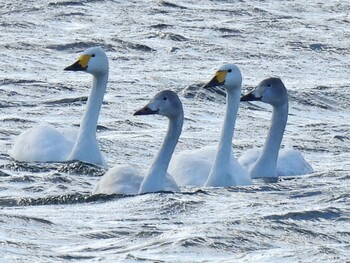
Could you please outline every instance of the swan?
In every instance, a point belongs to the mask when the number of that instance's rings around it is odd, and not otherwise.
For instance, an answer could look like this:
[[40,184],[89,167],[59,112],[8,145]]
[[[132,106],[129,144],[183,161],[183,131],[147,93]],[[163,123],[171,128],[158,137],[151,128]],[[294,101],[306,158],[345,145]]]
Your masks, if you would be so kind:
[[221,85],[226,89],[226,112],[224,121],[218,146],[207,146],[194,151],[186,151],[175,155],[169,168],[169,172],[180,185],[209,186],[220,187],[244,185],[249,185],[252,183],[247,170],[242,167],[233,155],[232,142],[236,117],[238,111],[241,92],[242,76],[238,66],[231,64],[225,64],[217,71],[214,77],[204,88],[208,88]]
[[184,115],[181,101],[175,92],[169,90],[165,90],[156,94],[147,105],[133,114],[136,115],[143,115],[156,114],[166,116],[169,120],[168,129],[163,143],[145,177],[144,177],[133,167],[129,165],[118,165],[112,168],[105,173],[95,187],[92,194],[138,194],[163,191],[179,192],[180,190],[174,179],[167,172],[168,166],[182,130]]
[[76,161],[81,161],[98,165],[107,168],[107,164],[100,151],[96,137],[96,131],[99,114],[107,84],[109,67],[108,63],[108,59],[102,48],[98,47],[91,47],[84,51],[75,63],[65,68],[66,71],[84,71],[93,75],[92,86],[80,127],[77,135],[58,130],[51,126],[47,126],[41,125],[22,132],[16,139],[10,152],[10,156],[17,161],[30,162],[53,162]]
[[314,172],[311,165],[307,163],[300,152],[292,149],[280,149],[280,145],[282,140],[286,125],[288,116],[288,109],[289,105],[288,100],[288,93],[281,79],[277,78],[268,78],[259,83],[259,85],[251,92],[241,97],[241,101],[260,101],[269,104],[273,107],[273,111],[271,123],[269,130],[268,135],[262,150],[256,149],[252,149],[245,152],[238,160],[240,164],[248,169],[252,178],[266,177],[289,176],[307,174]]

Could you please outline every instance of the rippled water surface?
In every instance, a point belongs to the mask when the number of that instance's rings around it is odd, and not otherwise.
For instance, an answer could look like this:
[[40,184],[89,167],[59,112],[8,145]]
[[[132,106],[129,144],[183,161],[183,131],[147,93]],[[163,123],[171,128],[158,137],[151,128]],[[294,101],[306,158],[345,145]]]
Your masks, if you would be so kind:
[[[141,262],[348,262],[350,257],[349,145],[350,95],[350,3],[346,1],[253,1],[42,1],[4,1],[0,2],[0,110],[0,262],[64,262],[68,261]],[[183,101],[186,118],[182,135],[176,151],[196,148],[217,142],[224,112],[224,96],[196,88],[211,77],[216,68],[226,61],[236,63],[241,69],[244,78],[243,89],[248,90],[266,77],[277,76],[282,78],[290,94],[290,114],[282,145],[301,150],[316,172],[302,177],[282,178],[272,182],[256,180],[252,186],[217,189],[182,188],[182,193],[160,193],[135,196],[91,196],[92,189],[104,171],[96,167],[79,163],[55,164],[35,164],[17,163],[9,157],[8,151],[19,133],[33,126],[47,123],[60,128],[78,127],[92,79],[87,74],[63,71],[86,47],[102,45],[110,60],[110,78],[99,121],[98,138],[109,166],[126,163],[136,164],[141,169],[147,168],[160,145],[167,126],[164,118],[133,116],[133,112],[144,105],[156,92],[165,88],[177,91]],[[271,110],[267,105],[244,103],[240,108],[233,142],[236,156],[254,146],[261,146],[266,136]]]

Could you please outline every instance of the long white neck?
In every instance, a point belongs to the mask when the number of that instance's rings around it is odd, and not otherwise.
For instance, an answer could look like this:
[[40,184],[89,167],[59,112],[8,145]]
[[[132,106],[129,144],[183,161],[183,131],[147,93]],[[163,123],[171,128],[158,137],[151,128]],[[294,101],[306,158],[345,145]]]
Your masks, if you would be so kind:
[[89,162],[91,160],[84,160],[83,156],[87,155],[87,152],[95,151],[99,151],[96,138],[96,132],[98,119],[103,100],[104,95],[108,79],[108,73],[100,74],[96,76],[93,76],[92,86],[80,126],[77,139],[68,160],[83,160]]
[[273,108],[273,111],[270,128],[269,129],[267,138],[264,145],[261,153],[256,163],[252,169],[250,173],[252,177],[277,177],[277,165],[278,155],[281,143],[285,129],[287,121],[288,115],[288,100],[286,103],[280,106]]
[[215,160],[208,178],[205,184],[207,186],[225,186],[234,184],[232,176],[230,172],[231,168],[230,166],[231,162],[232,154],[232,141],[234,133],[234,129],[237,115],[239,107],[240,93],[240,89],[236,89],[232,91],[227,91],[226,102],[226,110],[224,122],[216,155]]
[[164,190],[164,185],[166,180],[166,176],[169,163],[172,155],[174,151],[180,135],[182,130],[183,122],[183,112],[176,118],[169,118],[169,123],[167,132],[164,140],[162,145],[155,158],[150,168],[139,189],[139,193],[151,192],[155,192]]

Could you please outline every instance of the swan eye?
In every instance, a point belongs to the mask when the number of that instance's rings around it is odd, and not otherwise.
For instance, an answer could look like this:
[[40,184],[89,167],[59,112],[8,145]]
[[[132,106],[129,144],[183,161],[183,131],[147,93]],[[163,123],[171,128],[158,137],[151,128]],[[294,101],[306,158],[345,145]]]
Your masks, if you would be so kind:
[[163,100],[166,101],[167,99],[167,97],[164,97]]
[[92,54],[91,57],[95,57],[95,54]]
[[232,69],[230,69],[226,72],[230,72],[228,73],[232,72]]
[[267,85],[267,87],[271,88],[269,87],[273,86],[269,83]]

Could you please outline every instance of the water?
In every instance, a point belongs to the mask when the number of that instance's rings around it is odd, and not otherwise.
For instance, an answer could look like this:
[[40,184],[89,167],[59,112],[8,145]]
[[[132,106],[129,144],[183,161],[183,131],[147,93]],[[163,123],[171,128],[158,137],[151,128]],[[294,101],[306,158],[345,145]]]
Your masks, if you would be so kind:
[[[218,1],[1,1],[0,6],[0,51],[0,90],[1,94],[0,161],[0,253],[2,262],[64,262],[68,261],[161,262],[347,262],[350,257],[349,167],[350,41],[350,3],[346,1]],[[63,68],[72,63],[81,51],[93,45],[102,45],[110,59],[110,79],[100,117],[98,139],[109,165],[134,163],[141,169],[147,168],[159,146],[167,124],[164,118],[132,116],[133,112],[144,105],[157,91],[168,88],[178,91],[183,102],[186,120],[177,151],[217,143],[224,110],[222,96],[198,91],[197,86],[211,78],[215,69],[226,61],[240,65],[244,78],[244,90],[248,90],[266,77],[277,76],[282,78],[290,93],[290,115],[282,145],[301,150],[316,172],[306,176],[280,179],[274,182],[255,181],[253,186],[221,189],[203,189],[183,188],[180,194],[161,193],[136,196],[91,196],[90,192],[104,171],[91,166],[78,163],[60,164],[19,164],[10,159],[8,152],[16,136],[22,131],[35,125],[48,123],[61,128],[76,127],[79,123],[88,93],[90,77],[83,73],[64,72]],[[236,156],[252,146],[262,146],[272,111],[267,105],[245,103],[241,105],[236,127],[234,144]]]

